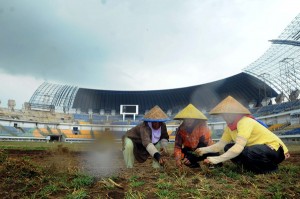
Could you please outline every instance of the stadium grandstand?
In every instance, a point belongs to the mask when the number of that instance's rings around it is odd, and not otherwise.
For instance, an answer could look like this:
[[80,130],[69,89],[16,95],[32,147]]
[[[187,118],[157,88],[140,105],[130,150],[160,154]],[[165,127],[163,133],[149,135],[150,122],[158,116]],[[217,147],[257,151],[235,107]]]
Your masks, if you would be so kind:
[[[226,123],[219,118],[210,116],[206,113],[219,102],[230,94],[248,108],[254,116],[262,120],[269,125],[270,130],[289,140],[299,141],[300,131],[300,102],[299,98],[300,58],[300,15],[298,15],[284,30],[277,39],[270,40],[271,46],[262,56],[248,66],[240,73],[227,78],[204,84],[181,88],[159,90],[133,91],[99,90],[66,85],[62,85],[45,82],[35,91],[29,101],[24,103],[22,110],[14,110],[15,102],[12,100],[8,102],[8,108],[0,107],[0,139],[5,140],[64,141],[68,142],[85,141],[91,141],[107,133],[111,133],[119,139],[128,129],[137,124],[146,112],[156,105],[160,106],[171,118],[189,103],[193,104],[209,117],[209,125],[213,133],[213,137],[217,139],[221,134]],[[178,125],[176,121],[167,122],[169,133],[173,136]]]

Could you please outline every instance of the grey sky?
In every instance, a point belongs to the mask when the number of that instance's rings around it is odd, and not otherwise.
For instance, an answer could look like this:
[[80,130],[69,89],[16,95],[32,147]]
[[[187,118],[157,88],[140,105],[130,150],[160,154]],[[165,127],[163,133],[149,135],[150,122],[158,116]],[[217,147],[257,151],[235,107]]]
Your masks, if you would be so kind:
[[30,98],[36,88],[44,81],[73,85],[89,88],[119,90],[135,90],[162,89],[183,87],[205,83],[227,77],[235,74],[259,57],[271,45],[267,40],[276,38],[298,13],[300,9],[300,1],[296,0],[166,0],[49,0],[0,0],[0,93],[1,106],[6,106],[8,99],[16,99],[19,107]]

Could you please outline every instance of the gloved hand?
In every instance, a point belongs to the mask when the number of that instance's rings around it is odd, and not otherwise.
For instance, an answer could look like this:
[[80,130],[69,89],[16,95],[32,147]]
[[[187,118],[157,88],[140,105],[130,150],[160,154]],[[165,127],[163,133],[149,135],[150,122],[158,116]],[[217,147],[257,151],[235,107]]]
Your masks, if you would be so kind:
[[204,150],[203,152],[202,148],[197,148],[194,152],[199,156],[203,156],[204,154]]

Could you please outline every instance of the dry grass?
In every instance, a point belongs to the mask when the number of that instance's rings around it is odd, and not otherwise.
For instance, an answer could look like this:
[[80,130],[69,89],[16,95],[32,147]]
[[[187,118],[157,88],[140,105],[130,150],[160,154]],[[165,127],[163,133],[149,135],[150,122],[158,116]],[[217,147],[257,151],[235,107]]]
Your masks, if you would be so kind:
[[[230,162],[226,162],[223,167],[211,170],[203,165],[201,169],[192,169],[186,168],[180,172],[175,167],[175,163],[172,157],[168,158],[168,163],[165,168],[157,170],[151,167],[152,160],[150,159],[142,164],[136,164],[134,169],[125,169],[123,164],[121,150],[116,150],[108,155],[114,160],[113,165],[116,169],[108,176],[102,173],[93,172],[101,163],[93,165],[89,158],[89,152],[90,146],[70,144],[55,144],[51,147],[45,143],[34,146],[26,143],[24,147],[19,143],[14,146],[11,142],[10,145],[1,145],[5,149],[0,149],[0,198],[234,198],[300,198],[300,184],[299,180],[300,172],[300,145],[289,146],[292,150],[292,157],[288,160],[282,163],[278,172],[276,173],[264,175],[255,175],[252,173],[243,171]],[[102,162],[107,160],[103,159]]]

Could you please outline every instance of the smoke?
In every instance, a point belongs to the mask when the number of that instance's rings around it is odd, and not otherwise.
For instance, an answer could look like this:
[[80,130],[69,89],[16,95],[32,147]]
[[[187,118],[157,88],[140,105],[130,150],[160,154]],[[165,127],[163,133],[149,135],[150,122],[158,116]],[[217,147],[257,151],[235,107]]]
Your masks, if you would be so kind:
[[91,150],[90,150],[83,155],[80,162],[81,162],[81,167],[89,174],[95,177],[107,177],[111,176],[116,175],[119,171],[124,165],[121,150],[117,145],[111,142],[105,142],[100,143],[98,142],[92,145]]

